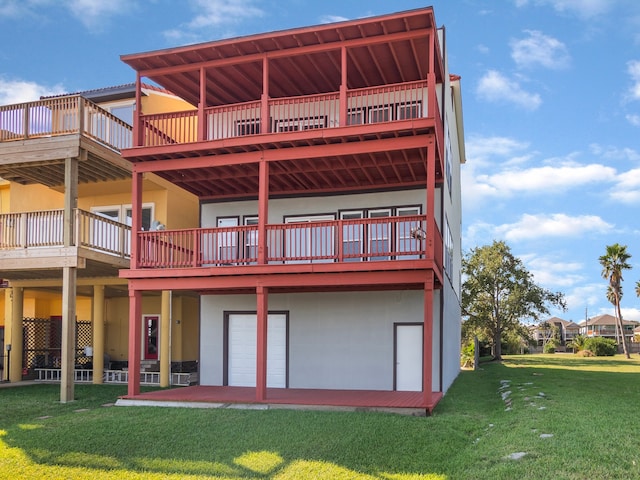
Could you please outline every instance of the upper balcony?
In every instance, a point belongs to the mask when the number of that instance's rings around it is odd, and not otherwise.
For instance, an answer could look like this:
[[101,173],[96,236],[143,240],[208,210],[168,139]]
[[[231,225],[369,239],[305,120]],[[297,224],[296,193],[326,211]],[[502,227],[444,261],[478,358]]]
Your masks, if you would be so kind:
[[[261,239],[257,225],[138,232],[137,236],[138,248],[137,258],[132,259],[132,269],[123,271],[122,275],[128,278],[168,277],[173,278],[226,277],[228,282],[232,275],[237,289],[252,284],[251,276],[257,275],[352,272],[387,272],[432,269],[441,282],[443,263],[443,243],[441,233],[435,221],[422,214],[394,217],[317,221],[306,223],[266,224],[266,236]],[[295,284],[299,289],[301,280],[298,276]]]
[[[153,147],[240,138],[242,142],[224,142],[221,148],[228,148],[241,143],[272,142],[277,141],[274,136],[255,139],[257,135],[310,131],[312,137],[337,135],[337,132],[325,133],[316,131],[348,126],[367,125],[406,121],[410,124],[387,125],[385,130],[406,130],[414,128],[419,124],[413,120],[432,118],[430,124],[421,121],[422,129],[442,127],[438,109],[429,109],[429,93],[427,80],[349,90],[346,93],[346,103],[342,106],[339,91],[321,94],[267,99],[205,108],[202,113],[197,110],[143,115],[138,117],[140,127],[136,146]],[[351,131],[350,135],[360,135],[364,130],[357,132]],[[369,131],[382,130],[378,128]]]
[[79,183],[115,180],[130,178],[131,165],[120,157],[120,150],[132,145],[132,127],[90,101],[78,95],[72,95],[0,107],[0,175],[3,179],[23,184],[39,183],[54,188],[63,186],[65,177],[64,167],[66,158],[79,159],[78,178]]
[[70,246],[65,246],[64,237],[64,210],[55,210],[0,214],[0,267],[4,278],[11,279],[51,278],[60,275],[52,270],[64,267],[78,267],[78,276],[117,276],[119,268],[128,268],[130,259],[131,231],[130,227],[93,213],[75,208],[73,217],[74,233]]

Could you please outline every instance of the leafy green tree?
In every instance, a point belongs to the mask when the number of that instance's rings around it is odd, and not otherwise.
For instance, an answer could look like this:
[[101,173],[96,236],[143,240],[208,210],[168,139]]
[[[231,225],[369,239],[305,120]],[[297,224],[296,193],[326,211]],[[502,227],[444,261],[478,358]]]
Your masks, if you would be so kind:
[[513,255],[508,245],[502,241],[495,241],[490,245],[475,248],[464,255],[462,267],[464,281],[462,287],[462,309],[467,331],[475,331],[479,336],[489,339],[492,347],[492,357],[499,361],[502,357],[501,341],[504,334],[515,332],[526,336],[526,329],[521,321],[526,319],[536,322],[543,316],[549,315],[549,306],[555,306],[564,310],[566,308],[563,294],[558,292],[554,293],[541,287],[534,282],[533,277],[525,267],[520,259]]
[[631,358],[627,346],[627,342],[622,321],[620,303],[622,296],[622,288],[621,284],[623,280],[622,271],[631,269],[629,262],[631,256],[627,251],[627,246],[616,243],[615,244],[606,246],[606,253],[598,258],[602,268],[601,276],[609,281],[607,292],[607,299],[614,305],[616,321],[622,336],[622,342],[624,354],[627,358]]

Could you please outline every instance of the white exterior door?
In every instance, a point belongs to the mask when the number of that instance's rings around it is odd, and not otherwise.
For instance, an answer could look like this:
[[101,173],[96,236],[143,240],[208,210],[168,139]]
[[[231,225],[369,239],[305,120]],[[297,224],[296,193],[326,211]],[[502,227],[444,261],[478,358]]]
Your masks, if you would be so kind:
[[395,372],[396,378],[396,391],[422,391],[423,380],[422,376],[423,362],[423,326],[410,324],[396,324],[396,346],[395,344],[396,358]]
[[[228,386],[256,387],[256,364],[257,320],[256,314],[229,314],[228,343],[229,347],[228,356]],[[287,329],[286,314],[270,314],[268,318],[267,339],[267,387],[276,388],[286,388],[286,347]]]

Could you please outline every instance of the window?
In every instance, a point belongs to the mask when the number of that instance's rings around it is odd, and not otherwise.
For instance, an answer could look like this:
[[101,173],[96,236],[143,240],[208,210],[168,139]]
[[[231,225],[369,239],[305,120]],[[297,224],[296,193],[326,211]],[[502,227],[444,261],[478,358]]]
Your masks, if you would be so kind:
[[396,118],[399,120],[411,119],[414,118],[420,118],[422,115],[422,101],[415,101],[417,102],[402,103],[397,105],[397,114]]
[[[99,248],[116,251],[120,251],[120,228],[112,224],[94,220],[92,227],[92,242]],[[132,207],[129,205],[112,205],[114,206],[92,207],[91,212],[110,220],[131,226],[132,224]],[[141,226],[143,230],[150,230],[154,211],[154,204],[150,203],[142,206]],[[125,236],[124,252],[130,253],[130,236]]]
[[245,257],[249,262],[251,264],[255,264],[258,256],[258,231],[257,227],[258,223],[258,217],[245,217],[244,224],[248,226],[254,226],[256,227],[249,230],[246,230],[244,242],[245,242]]
[[[342,244],[343,262],[355,262],[362,261],[363,245],[363,225],[360,223],[348,223],[343,225],[342,240]],[[363,219],[363,211],[345,211],[340,213],[340,218],[344,220],[359,219]]]
[[[369,252],[371,261],[382,260],[388,260],[390,256],[381,254],[388,254],[390,250],[390,241],[391,225],[387,222],[372,222],[369,226]],[[391,209],[380,209],[378,210],[369,210],[369,217],[370,219],[389,217],[391,216]]]
[[303,130],[326,128],[327,124],[327,116],[320,116],[318,117],[311,117],[292,119],[284,119],[276,121],[275,130],[278,132],[287,132]]
[[236,121],[236,136],[242,136],[258,134],[260,133],[260,119],[249,119],[247,120],[240,120]]
[[315,215],[317,216],[294,217],[285,218],[285,223],[290,224],[300,224],[287,229],[286,228],[284,237],[285,243],[285,257],[293,259],[286,262],[288,263],[307,263],[311,262],[315,263],[330,262],[334,261],[333,234],[333,229],[332,227],[322,223],[322,221],[332,221],[336,219],[333,215]]
[[369,123],[373,123],[386,122],[392,120],[392,107],[388,105],[372,107],[369,110]]
[[365,112],[364,108],[354,108],[348,109],[347,118],[347,125],[359,125],[365,123]]
[[232,217],[228,218],[217,218],[217,227],[223,229],[229,229],[217,233],[217,259],[222,264],[235,264],[238,258],[238,230],[231,227],[238,227],[238,217]]
[[[399,222],[397,225],[396,239],[398,259],[413,259],[420,258],[420,254],[416,253],[410,253],[403,256],[402,252],[423,252],[426,239],[426,229],[422,220],[408,220]],[[397,216],[411,216],[420,215],[420,207],[403,207],[397,209]]]
[[451,275],[453,266],[453,258],[454,248],[453,239],[447,218],[445,216],[444,249],[444,265],[445,271],[448,271]]

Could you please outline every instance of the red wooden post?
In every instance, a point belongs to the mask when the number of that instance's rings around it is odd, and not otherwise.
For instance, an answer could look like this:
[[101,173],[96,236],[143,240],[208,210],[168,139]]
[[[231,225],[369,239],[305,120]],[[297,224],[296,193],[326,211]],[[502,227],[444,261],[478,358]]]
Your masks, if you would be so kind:
[[258,264],[267,264],[267,238],[266,225],[268,221],[268,208],[269,186],[269,165],[267,161],[262,159],[259,164],[259,183],[258,206]]
[[141,115],[142,115],[141,106],[141,78],[139,72],[136,75],[136,87],[135,106],[133,132],[133,146],[143,146],[143,133]]
[[433,349],[433,272],[429,271],[427,280],[424,286],[424,313],[423,336],[423,393],[425,404],[431,406],[432,386],[432,371]]
[[341,82],[339,96],[339,126],[342,127],[347,125],[347,118],[348,112],[347,103],[348,105],[347,96],[347,50],[344,45],[341,49]]
[[268,317],[268,289],[265,287],[258,286],[256,290],[257,302],[257,334],[256,357],[256,400],[260,402],[266,400],[267,376],[267,339]]
[[141,292],[130,288],[129,293],[129,324],[128,367],[128,396],[138,395],[140,392],[140,369],[141,347],[141,326],[141,305],[142,297]]
[[206,140],[206,133],[207,129],[205,111],[206,105],[206,71],[202,66],[200,69],[200,101],[198,105],[198,111],[197,115],[198,121],[197,137],[197,141],[202,141]]
[[261,99],[261,109],[260,134],[269,133],[269,117],[270,119],[269,110],[269,63],[268,59],[265,54],[263,58],[263,91]]

